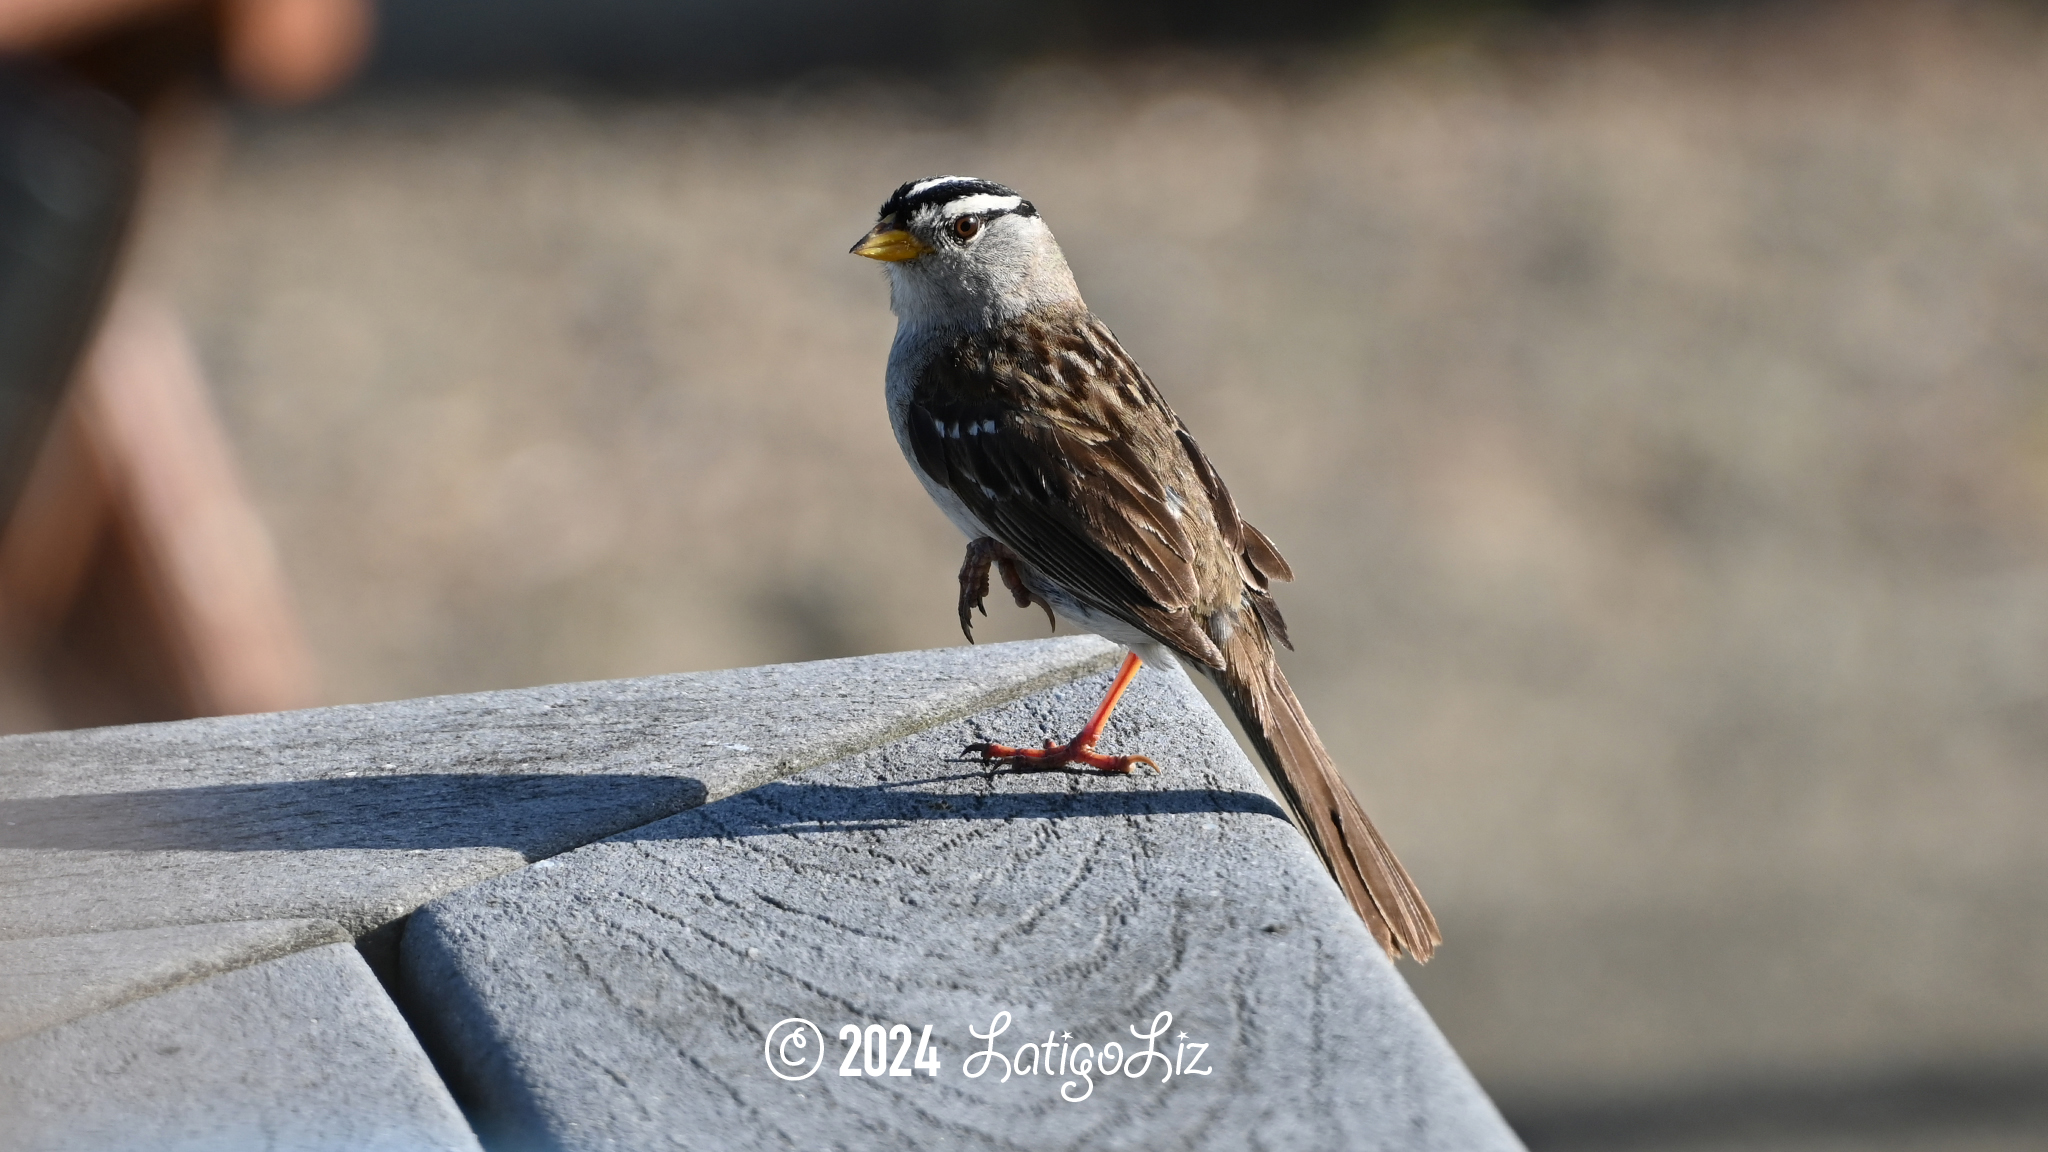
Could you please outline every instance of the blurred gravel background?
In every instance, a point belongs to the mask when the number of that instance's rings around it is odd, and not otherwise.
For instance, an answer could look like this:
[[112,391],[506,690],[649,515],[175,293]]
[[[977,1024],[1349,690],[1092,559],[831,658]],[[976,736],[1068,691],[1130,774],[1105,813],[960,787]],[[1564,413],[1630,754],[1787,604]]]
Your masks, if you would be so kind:
[[[1301,573],[1281,598],[1301,647],[1288,666],[1327,740],[1444,919],[1446,948],[1412,979],[1460,1050],[1538,1148],[2022,1149],[2048,1145],[2048,50],[2039,8],[1901,2],[1656,21],[1615,16],[1297,58],[1153,54],[1016,65],[979,84],[817,79],[748,94],[631,97],[527,90],[370,91],[309,114],[242,114],[223,127],[184,243],[154,259],[189,319],[304,609],[334,702],[951,645],[959,540],[912,481],[886,428],[880,376],[893,323],[877,269],[844,254],[898,181],[946,171],[1019,186],[1052,222],[1088,295],[1189,421],[1241,500]],[[983,638],[1038,635],[1042,617],[993,606]]]

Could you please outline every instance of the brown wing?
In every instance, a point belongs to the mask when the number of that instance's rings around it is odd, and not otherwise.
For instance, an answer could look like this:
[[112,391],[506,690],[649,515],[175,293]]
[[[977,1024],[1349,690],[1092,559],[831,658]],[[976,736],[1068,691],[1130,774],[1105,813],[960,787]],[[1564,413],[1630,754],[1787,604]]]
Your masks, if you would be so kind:
[[1220,477],[1185,427],[1178,426],[1176,435],[1209,496],[1219,534],[1240,562],[1240,575],[1245,585],[1245,597],[1273,637],[1291,650],[1292,646],[1283,617],[1269,591],[1272,580],[1292,581],[1292,570],[1267,536],[1239,516],[1234,501]]
[[1205,627],[1212,614],[1237,612],[1246,595],[1244,528],[1220,481],[1151,383],[1101,323],[1083,311],[1033,315],[1003,330],[960,340],[925,368],[914,387],[908,414],[910,444],[922,470],[953,493],[1024,562],[1084,603],[1155,635],[1192,659],[1213,667],[1223,658]]

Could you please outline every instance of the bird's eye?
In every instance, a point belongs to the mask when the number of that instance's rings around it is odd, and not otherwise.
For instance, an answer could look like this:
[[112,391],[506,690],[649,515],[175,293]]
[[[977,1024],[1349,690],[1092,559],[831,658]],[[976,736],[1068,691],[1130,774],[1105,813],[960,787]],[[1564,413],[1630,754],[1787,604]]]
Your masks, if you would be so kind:
[[973,239],[981,229],[982,223],[979,218],[972,216],[962,216],[953,221],[951,225],[951,230],[956,237],[962,241],[967,241]]

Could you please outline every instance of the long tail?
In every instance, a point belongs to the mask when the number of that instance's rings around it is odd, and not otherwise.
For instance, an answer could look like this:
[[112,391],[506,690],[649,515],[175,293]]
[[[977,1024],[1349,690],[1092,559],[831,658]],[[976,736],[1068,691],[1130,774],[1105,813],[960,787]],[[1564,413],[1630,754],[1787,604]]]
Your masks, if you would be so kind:
[[1375,938],[1395,958],[1404,949],[1420,961],[1427,961],[1442,939],[1436,921],[1410,876],[1386,845],[1341,777],[1279,666],[1264,628],[1249,620],[1224,645],[1226,668],[1210,672],[1279,786],[1313,846]]

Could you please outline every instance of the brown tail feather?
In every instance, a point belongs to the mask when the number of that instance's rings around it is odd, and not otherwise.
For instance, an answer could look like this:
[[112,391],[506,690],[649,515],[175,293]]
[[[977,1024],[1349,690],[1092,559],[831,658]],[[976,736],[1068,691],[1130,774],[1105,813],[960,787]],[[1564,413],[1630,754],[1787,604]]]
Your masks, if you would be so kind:
[[1229,702],[1296,815],[1306,835],[1359,915],[1391,957],[1404,950],[1425,963],[1442,940],[1436,921],[1407,872],[1386,845],[1339,774],[1275,659],[1270,641],[1256,624],[1239,628],[1224,646],[1225,668],[1210,673]]

